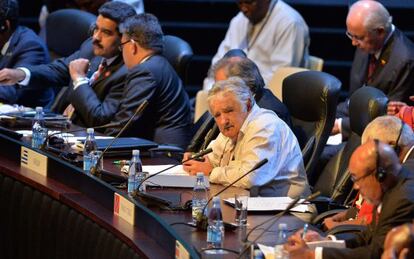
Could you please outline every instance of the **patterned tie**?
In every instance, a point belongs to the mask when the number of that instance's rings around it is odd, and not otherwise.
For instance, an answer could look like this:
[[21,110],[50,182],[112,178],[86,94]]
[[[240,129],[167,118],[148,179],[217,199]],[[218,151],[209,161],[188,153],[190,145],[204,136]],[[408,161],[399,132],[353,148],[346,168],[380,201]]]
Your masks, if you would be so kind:
[[[103,60],[101,64],[99,65],[98,70],[94,73],[93,74],[90,79],[89,84],[92,85],[94,81],[95,81],[102,75],[104,71],[107,67],[107,63],[106,60]],[[75,109],[72,104],[69,104],[66,108],[62,114],[70,119],[71,119],[75,111]]]
[[377,57],[376,59],[375,55],[370,55],[370,58],[368,67],[367,78],[367,82],[371,81],[372,79],[372,77],[376,68],[377,64]]

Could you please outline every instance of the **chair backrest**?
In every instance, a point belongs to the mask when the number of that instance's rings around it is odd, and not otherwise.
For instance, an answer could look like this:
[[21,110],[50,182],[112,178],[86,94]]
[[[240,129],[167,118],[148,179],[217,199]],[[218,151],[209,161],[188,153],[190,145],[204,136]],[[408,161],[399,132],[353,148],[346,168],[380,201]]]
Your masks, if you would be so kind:
[[288,76],[295,73],[303,71],[307,71],[309,69],[297,67],[279,67],[274,73],[272,78],[268,84],[267,86],[277,98],[283,102],[283,97],[282,88],[283,80]]
[[90,35],[90,29],[96,20],[96,16],[90,13],[84,11],[73,9],[62,9],[51,13],[46,20],[46,42],[50,52],[52,59],[67,56],[78,50],[81,45]]
[[321,191],[322,195],[329,197],[334,201],[342,204],[345,202],[352,189],[352,183],[348,169],[349,160],[353,152],[361,143],[361,136],[366,126],[375,118],[386,114],[388,98],[386,96],[383,92],[376,88],[367,86],[361,88],[354,92],[350,98],[349,107],[350,128],[351,133],[346,144],[335,156],[331,158],[322,172],[314,186],[314,191]]
[[207,101],[208,91],[204,90],[201,90],[197,92],[195,102],[194,121],[195,124],[201,116],[206,112],[208,111],[208,103]]
[[169,62],[174,68],[177,73],[183,81],[185,86],[187,82],[187,71],[188,65],[191,60],[193,56],[193,52],[191,46],[184,40],[178,37],[170,35],[164,35],[164,48],[163,55]]
[[316,71],[322,71],[324,63],[324,60],[321,58],[314,56],[309,56],[308,61],[308,69]]
[[312,183],[315,166],[322,152],[334,124],[337,102],[341,86],[341,82],[333,76],[324,72],[314,71],[303,71],[288,76],[283,82],[283,101],[287,107],[291,115],[294,132],[301,146],[304,163],[309,182]]

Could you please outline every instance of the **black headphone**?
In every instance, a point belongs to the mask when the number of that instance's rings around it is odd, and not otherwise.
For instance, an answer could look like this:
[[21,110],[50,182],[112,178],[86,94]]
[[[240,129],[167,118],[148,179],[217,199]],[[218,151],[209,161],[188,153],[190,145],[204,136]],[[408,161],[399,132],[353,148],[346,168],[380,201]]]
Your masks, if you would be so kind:
[[379,140],[377,139],[373,140],[375,141],[376,159],[376,172],[375,176],[376,178],[380,183],[384,181],[387,175],[387,171],[381,166],[381,160],[379,150]]
[[8,30],[8,25],[7,27],[6,21],[7,21],[10,9],[10,1],[12,0],[7,0],[5,6],[4,5],[5,9],[4,14],[1,18],[0,16],[0,33],[2,33]]
[[401,137],[404,126],[404,124],[403,120],[399,120],[401,121],[401,126],[399,131],[398,136],[395,143],[394,148],[395,153],[396,151],[397,156],[399,156],[401,151],[401,147],[398,145],[400,138]]

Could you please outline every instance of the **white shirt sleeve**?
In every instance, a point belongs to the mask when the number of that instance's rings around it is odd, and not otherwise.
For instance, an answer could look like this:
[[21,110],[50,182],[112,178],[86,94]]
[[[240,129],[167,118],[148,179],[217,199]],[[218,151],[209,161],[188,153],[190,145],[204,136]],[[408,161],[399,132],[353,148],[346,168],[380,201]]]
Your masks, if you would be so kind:
[[22,70],[25,74],[25,78],[21,81],[17,83],[22,86],[27,86],[29,83],[31,76],[31,75],[30,71],[26,68],[22,67],[18,67],[17,69]]

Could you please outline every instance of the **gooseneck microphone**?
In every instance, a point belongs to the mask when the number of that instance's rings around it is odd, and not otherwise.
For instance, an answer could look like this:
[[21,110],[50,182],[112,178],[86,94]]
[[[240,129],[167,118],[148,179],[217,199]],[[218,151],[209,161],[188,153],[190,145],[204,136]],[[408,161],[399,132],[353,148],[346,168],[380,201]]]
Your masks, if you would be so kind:
[[[300,197],[295,198],[286,208],[286,209],[280,212],[273,217],[271,217],[267,219],[261,223],[252,228],[246,235],[244,242],[248,242],[248,239],[251,233],[258,228],[269,222],[271,222],[271,224],[266,228],[251,242],[249,243],[253,244],[270,228],[284,215],[289,211],[295,206],[298,204],[302,204],[310,201],[314,199],[320,195],[322,193],[319,191],[316,192],[308,196],[302,201],[300,201]],[[247,246],[240,252],[239,257],[240,258],[249,248],[249,246]]]
[[203,209],[199,211],[197,216],[196,217],[196,222],[197,228],[201,230],[205,230],[207,229],[208,219],[207,214],[206,216],[204,212],[208,205],[212,200],[214,196],[217,196],[226,190],[231,187],[243,178],[254,171],[260,168],[269,161],[265,158],[254,165],[251,169],[231,183],[210,197]]
[[194,154],[187,159],[178,164],[173,165],[151,175],[150,175],[141,181],[139,185],[138,185],[136,189],[139,190],[143,183],[147,181],[147,180],[156,176],[166,171],[175,167],[183,164],[189,161],[201,158],[205,155],[206,155],[212,152],[213,151],[212,148],[207,148],[209,149],[206,149]]
[[138,116],[142,115],[142,114],[149,103],[148,100],[144,100],[137,108],[135,112],[117,134],[103,151],[99,157],[98,158],[95,165],[90,168],[90,170],[91,174],[97,176],[98,174],[96,165],[97,165],[99,164],[104,155],[107,151],[114,143],[120,136],[129,126],[134,119]]

